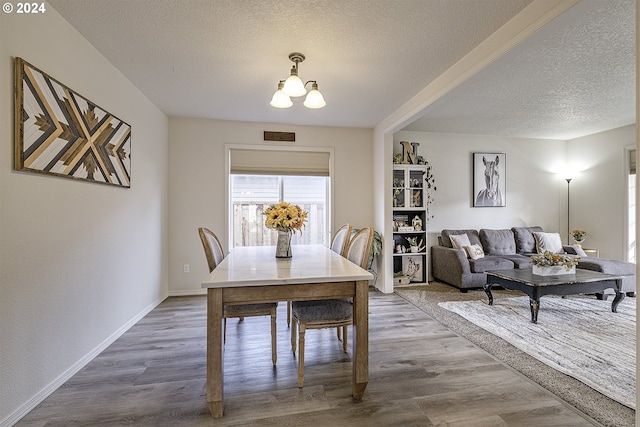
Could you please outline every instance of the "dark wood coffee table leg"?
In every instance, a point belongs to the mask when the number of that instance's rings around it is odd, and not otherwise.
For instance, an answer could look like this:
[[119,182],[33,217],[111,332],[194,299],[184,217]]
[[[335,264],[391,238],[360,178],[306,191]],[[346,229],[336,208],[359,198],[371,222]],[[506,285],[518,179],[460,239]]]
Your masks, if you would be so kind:
[[530,298],[531,321],[533,323],[537,323],[537,319],[538,315],[540,302],[539,299]]
[[493,305],[493,298],[491,290],[492,284],[490,283],[486,283],[483,288],[488,297],[489,303],[489,305]]
[[624,292],[621,292],[622,286],[622,281],[623,280],[620,279],[616,280],[616,287],[614,290],[616,294],[616,295],[612,303],[612,312],[617,313],[617,307],[618,305],[625,297],[626,296]]

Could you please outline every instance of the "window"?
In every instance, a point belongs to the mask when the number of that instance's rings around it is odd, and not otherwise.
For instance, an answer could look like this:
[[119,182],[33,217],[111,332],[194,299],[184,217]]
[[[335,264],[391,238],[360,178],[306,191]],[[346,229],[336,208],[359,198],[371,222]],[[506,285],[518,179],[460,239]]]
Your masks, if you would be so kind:
[[301,233],[293,233],[292,244],[328,244],[331,208],[331,177],[333,149],[327,148],[300,147],[231,145],[227,145],[229,182],[229,213],[230,217],[229,242],[231,248],[238,246],[252,246],[275,245],[277,240],[277,231],[265,227],[263,212],[267,206],[283,201],[298,205],[309,213],[306,226]]
[[286,201],[299,206],[309,212],[307,226],[299,233],[293,233],[292,244],[326,244],[328,209],[328,198],[329,178],[322,176],[288,176],[230,174],[231,213],[231,225],[232,247],[241,246],[252,246],[275,245],[277,238],[277,232],[265,226],[264,210],[267,206],[282,201]]

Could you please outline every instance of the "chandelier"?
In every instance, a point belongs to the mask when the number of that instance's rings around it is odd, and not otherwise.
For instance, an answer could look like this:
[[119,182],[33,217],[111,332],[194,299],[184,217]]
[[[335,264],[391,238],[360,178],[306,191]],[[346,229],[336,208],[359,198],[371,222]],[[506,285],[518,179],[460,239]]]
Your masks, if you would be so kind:
[[[305,61],[305,57],[302,53],[296,52],[289,54],[289,58],[294,64],[291,70],[290,76],[285,80],[279,80],[278,87],[271,100],[270,105],[277,108],[290,108],[293,104],[290,98],[307,95],[303,104],[307,108],[314,109],[323,108],[326,104],[323,96],[319,91],[317,81],[313,80],[304,83],[298,76],[299,63]],[[306,86],[311,82],[311,89],[307,94]]]

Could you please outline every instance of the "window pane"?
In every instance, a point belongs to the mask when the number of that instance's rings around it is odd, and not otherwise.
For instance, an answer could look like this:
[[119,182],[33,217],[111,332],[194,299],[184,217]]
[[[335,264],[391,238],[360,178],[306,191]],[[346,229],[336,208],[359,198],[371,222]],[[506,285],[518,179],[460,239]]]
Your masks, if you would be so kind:
[[309,211],[307,224],[301,235],[295,232],[292,239],[292,244],[324,244],[326,225],[326,218],[327,178],[323,177],[302,177],[284,176],[283,179],[283,200],[299,206],[304,210]]
[[307,224],[301,233],[293,233],[292,244],[325,244],[327,211],[327,193],[328,177],[311,177],[252,175],[230,175],[232,206],[232,246],[251,246],[276,245],[277,231],[265,227],[263,211],[268,206],[283,200],[296,205],[309,212]]
[[232,188],[232,200],[235,202],[251,204],[250,203],[258,204],[265,203],[270,204],[279,202],[279,178],[276,176],[263,176],[241,175],[230,175]]

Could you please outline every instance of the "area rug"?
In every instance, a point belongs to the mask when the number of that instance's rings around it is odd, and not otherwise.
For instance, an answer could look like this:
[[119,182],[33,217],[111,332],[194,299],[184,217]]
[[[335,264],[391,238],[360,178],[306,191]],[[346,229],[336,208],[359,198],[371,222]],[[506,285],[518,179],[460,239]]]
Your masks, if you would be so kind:
[[603,394],[635,410],[636,330],[636,298],[627,298],[621,302],[616,313],[611,313],[611,302],[587,298],[577,298],[543,297],[537,324],[530,323],[529,297],[498,298],[491,307],[484,300],[439,302],[439,306],[455,313],[555,369],[575,378]]

